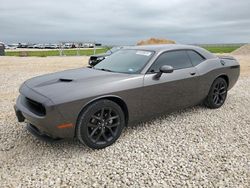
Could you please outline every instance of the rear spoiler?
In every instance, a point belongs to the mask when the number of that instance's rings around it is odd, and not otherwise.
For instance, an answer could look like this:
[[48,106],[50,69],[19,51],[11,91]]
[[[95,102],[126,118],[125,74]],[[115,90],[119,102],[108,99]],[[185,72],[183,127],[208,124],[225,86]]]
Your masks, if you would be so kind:
[[218,58],[222,59],[235,60],[236,60],[234,57],[225,55],[218,55]]

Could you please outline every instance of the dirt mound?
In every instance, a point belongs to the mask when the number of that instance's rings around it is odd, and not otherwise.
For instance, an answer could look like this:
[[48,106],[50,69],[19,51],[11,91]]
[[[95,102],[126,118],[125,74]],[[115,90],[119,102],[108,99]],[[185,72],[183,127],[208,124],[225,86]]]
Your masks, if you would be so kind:
[[137,45],[145,45],[160,44],[175,44],[176,42],[172,40],[164,39],[151,38],[146,40],[142,40],[138,42],[137,41]]
[[232,52],[231,54],[236,55],[250,55],[250,44],[245,44],[247,45],[244,45]]

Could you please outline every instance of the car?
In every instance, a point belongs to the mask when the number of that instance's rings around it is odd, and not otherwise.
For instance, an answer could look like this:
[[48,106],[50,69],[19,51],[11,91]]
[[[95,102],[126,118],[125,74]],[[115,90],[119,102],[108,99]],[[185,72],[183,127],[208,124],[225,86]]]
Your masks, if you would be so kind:
[[5,49],[9,49],[13,50],[17,48],[18,46],[18,44],[7,44],[9,45],[5,45]]
[[94,48],[95,46],[95,44],[91,43],[83,43],[82,46],[84,48]]
[[44,47],[46,49],[51,49],[51,44],[45,44]]
[[76,137],[79,141],[94,149],[100,149],[108,146],[114,143],[121,134],[124,127],[134,123],[148,120],[170,112],[204,103],[208,108],[215,109],[221,107],[224,103],[226,99],[228,91],[234,86],[238,79],[240,72],[240,66],[236,59],[228,56],[218,57],[204,49],[199,47],[186,45],[171,45],[135,46],[120,50],[99,63],[95,66],[64,71],[45,75],[33,78],[26,81],[20,86],[20,94],[15,105],[15,109],[17,117],[20,122],[27,121],[27,127],[30,132],[37,136],[55,139],[70,138]]
[[15,50],[16,48],[17,47],[13,47],[9,45],[5,45],[5,49],[10,50]]
[[28,44],[26,43],[18,43],[17,49],[18,48],[28,48]]
[[62,48],[67,49],[68,49],[72,48],[73,44],[71,43],[67,43],[63,44]]
[[38,49],[44,49],[45,47],[45,45],[41,44],[35,44],[33,47],[33,48]]
[[50,44],[49,48],[52,49],[58,49],[59,47],[59,45],[57,44]]
[[116,52],[119,51],[119,50],[125,48],[122,46],[117,46],[119,47],[114,47],[110,49],[105,53],[93,55],[90,56],[88,64],[91,66],[94,66],[103,60],[107,57]]
[[33,47],[37,44],[28,44],[27,48],[35,48]]

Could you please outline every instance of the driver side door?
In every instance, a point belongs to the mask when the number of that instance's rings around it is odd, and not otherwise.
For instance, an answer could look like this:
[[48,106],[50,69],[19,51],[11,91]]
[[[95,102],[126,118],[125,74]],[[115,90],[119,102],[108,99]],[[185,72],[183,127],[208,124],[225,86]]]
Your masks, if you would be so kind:
[[[199,84],[198,73],[195,67],[193,66],[187,53],[185,50],[179,50],[173,51],[165,52],[159,56],[149,69],[147,73],[144,77],[144,85],[143,106],[145,115],[155,115],[164,113],[187,107],[193,105],[197,103],[197,97],[199,88]],[[159,70],[162,65],[171,65],[174,69],[173,73],[163,73],[159,79],[156,79],[155,76]]]

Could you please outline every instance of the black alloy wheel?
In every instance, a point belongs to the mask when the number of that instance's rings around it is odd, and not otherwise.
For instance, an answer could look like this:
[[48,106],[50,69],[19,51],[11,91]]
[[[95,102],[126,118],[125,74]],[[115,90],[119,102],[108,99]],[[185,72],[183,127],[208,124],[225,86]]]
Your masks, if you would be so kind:
[[212,109],[221,107],[224,103],[226,99],[227,95],[227,91],[228,87],[226,80],[220,77],[214,81],[214,82],[211,87],[208,95],[205,101],[205,105],[210,108],[212,108]]
[[118,127],[120,124],[120,118],[116,111],[111,108],[107,108],[103,107],[91,116],[91,117],[88,124],[87,123],[88,129],[88,135],[90,139],[91,139],[93,143],[102,144],[102,143],[105,144],[113,139],[117,135],[118,131]]
[[120,135],[125,124],[124,114],[122,110],[119,105],[111,101],[107,100],[101,100],[96,102],[91,105],[85,110],[83,112],[80,116],[79,121],[77,128],[77,136],[80,141],[90,147],[96,149],[100,149],[108,146],[115,142]]
[[216,84],[213,91],[213,102],[214,104],[219,106],[220,105],[224,103],[226,96],[227,89],[226,86],[225,82],[218,82],[220,83],[216,83]]

